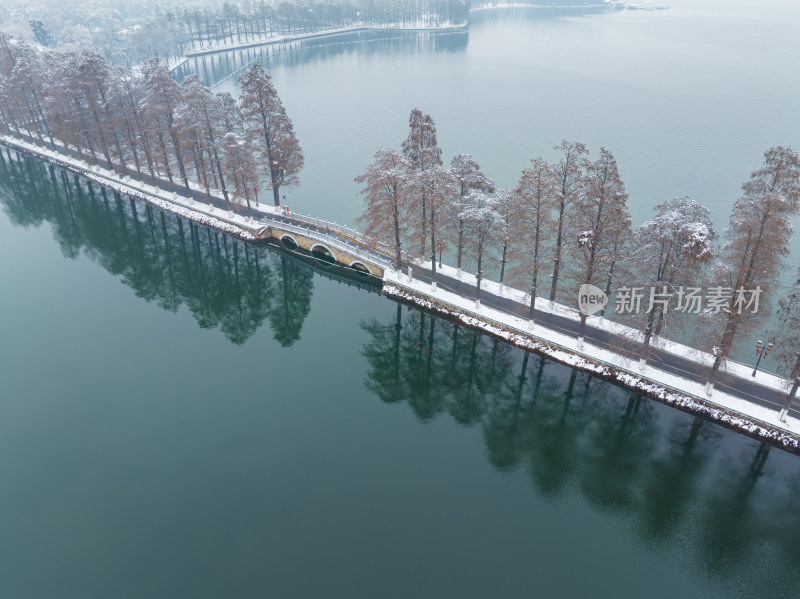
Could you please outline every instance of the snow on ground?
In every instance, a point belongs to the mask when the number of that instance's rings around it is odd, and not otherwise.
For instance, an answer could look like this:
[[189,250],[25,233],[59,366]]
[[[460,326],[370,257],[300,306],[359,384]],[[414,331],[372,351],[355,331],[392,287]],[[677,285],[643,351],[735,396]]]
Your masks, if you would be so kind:
[[[705,396],[703,384],[685,379],[649,366],[642,372],[629,360],[612,352],[585,343],[583,349],[578,349],[576,339],[537,325],[529,330],[527,320],[484,306],[476,307],[476,302],[439,288],[433,291],[430,284],[387,270],[385,276],[384,293],[412,301],[422,307],[445,313],[465,324],[504,339],[517,346],[543,353],[564,364],[599,374],[625,385],[655,396],[666,403],[678,406],[761,437],[778,441],[788,448],[800,449],[800,421],[789,416],[786,423],[780,422],[778,411],[755,405],[716,389],[711,397]],[[414,292],[408,294],[403,288]]]
[[[701,350],[659,337],[653,337],[653,345],[666,352],[689,359],[703,365],[712,366],[715,356]],[[593,315],[587,318],[587,325],[599,329],[605,330],[621,336],[634,339],[641,337],[641,332],[623,324]],[[481,289],[494,295],[509,298],[529,306],[530,294],[483,278]],[[551,307],[549,301],[537,296],[535,306],[536,310],[546,313],[555,314],[576,321],[580,321],[580,314],[577,309],[558,303]],[[757,381],[760,385],[783,392],[787,391],[790,385],[788,380],[760,369],[757,374]],[[722,367],[723,371],[743,379],[752,380],[753,367],[729,360]],[[475,286],[478,278],[474,275],[463,271],[459,277],[457,269],[443,263],[440,268],[437,261],[437,271],[445,275],[456,278]],[[420,264],[425,268],[431,269],[431,262],[427,261]]]
[[248,220],[245,216],[227,212],[177,196],[161,189],[137,181],[121,179],[117,173],[97,166],[89,166],[78,159],[48,150],[3,134],[0,139],[11,146],[16,146],[30,153],[38,155],[50,162],[77,172],[88,178],[117,191],[149,202],[163,209],[168,210],[202,224],[207,225],[248,240],[257,239],[253,232],[261,228],[261,224]]

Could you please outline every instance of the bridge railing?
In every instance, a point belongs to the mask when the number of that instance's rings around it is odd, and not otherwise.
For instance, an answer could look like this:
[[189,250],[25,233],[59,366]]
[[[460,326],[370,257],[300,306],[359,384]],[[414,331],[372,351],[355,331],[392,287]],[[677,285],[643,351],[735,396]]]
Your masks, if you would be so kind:
[[[311,238],[326,242],[335,248],[362,260],[368,263],[377,265],[385,269],[393,269],[394,265],[390,258],[379,254],[370,254],[360,249],[359,246],[352,246],[342,242],[340,237],[334,233],[323,231],[315,227],[305,227],[300,224],[295,224],[284,221],[272,221],[279,229],[289,232],[294,232],[305,236]],[[270,221],[266,221],[264,226],[270,226]]]

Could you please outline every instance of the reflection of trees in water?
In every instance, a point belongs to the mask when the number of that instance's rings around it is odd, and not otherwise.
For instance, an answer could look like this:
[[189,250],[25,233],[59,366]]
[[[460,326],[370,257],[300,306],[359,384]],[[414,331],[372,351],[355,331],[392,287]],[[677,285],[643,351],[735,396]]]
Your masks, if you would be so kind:
[[210,85],[220,81],[257,59],[271,68],[278,66],[291,67],[337,56],[357,53],[366,57],[385,55],[390,56],[429,52],[453,52],[462,51],[467,47],[468,35],[466,31],[451,33],[387,31],[360,31],[336,36],[309,39],[207,55],[191,59],[187,64],[175,71],[175,77],[178,81],[191,74],[196,74]]
[[[366,387],[387,403],[407,402],[422,423],[446,412],[461,425],[482,427],[488,460],[501,472],[526,472],[539,494],[553,499],[578,491],[590,504],[612,515],[625,515],[640,538],[653,545],[675,545],[677,558],[706,574],[715,575],[731,594],[752,595],[768,579],[790,595],[798,590],[797,574],[800,570],[800,478],[797,458],[723,429],[708,422],[661,405],[585,373],[573,370],[399,303],[390,322],[371,320],[360,323],[370,338],[361,351],[367,362]],[[784,566],[784,571],[776,574],[771,558]],[[750,572],[749,577],[737,577],[737,572]]]
[[261,245],[246,243],[173,214],[91,183],[67,172],[33,159],[12,160],[7,153],[0,162],[0,201],[13,224],[28,227],[49,223],[64,256],[74,258],[82,252],[116,275],[140,297],[174,312],[184,303],[202,328],[219,328],[232,343],[242,344],[268,319],[279,342],[286,347],[298,340],[303,323],[310,309],[314,270]]

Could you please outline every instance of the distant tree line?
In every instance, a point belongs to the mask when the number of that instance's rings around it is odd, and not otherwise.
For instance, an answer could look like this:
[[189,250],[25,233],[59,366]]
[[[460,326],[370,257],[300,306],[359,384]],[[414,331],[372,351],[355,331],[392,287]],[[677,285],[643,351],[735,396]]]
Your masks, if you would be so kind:
[[6,133],[31,138],[56,150],[76,153],[79,159],[114,170],[122,175],[150,181],[166,180],[174,191],[180,188],[191,194],[190,178],[210,193],[213,188],[221,192],[229,209],[239,202],[250,208],[263,174],[265,189],[272,189],[275,205],[279,205],[279,187],[298,183],[298,173],[303,164],[303,155],[290,120],[268,75],[257,62],[241,77],[242,93],[239,105],[229,93],[214,94],[195,76],[188,77],[180,84],[173,81],[166,67],[155,58],[145,63],[140,77],[111,71],[101,56],[92,50],[78,53],[41,53],[0,33],[0,128]]
[[370,0],[333,2],[329,1],[286,1],[271,3],[260,0],[241,3],[226,2],[213,7],[199,6],[160,11],[125,32],[120,51],[132,54],[124,58],[134,63],[153,56],[162,57],[179,56],[189,51],[211,47],[220,43],[239,44],[252,42],[272,37],[356,26],[389,27],[442,27],[467,23],[470,0]]
[[[708,378],[710,391],[720,368],[733,349],[734,339],[764,323],[773,296],[779,296],[778,282],[789,250],[792,217],[800,210],[800,156],[791,148],[777,146],[766,151],[764,164],[743,185],[743,195],[735,203],[723,244],[718,245],[708,209],[685,196],[656,205],[654,218],[634,229],[627,207],[628,195],[613,154],[603,147],[594,161],[583,143],[564,141],[555,148],[560,158],[552,164],[540,158],[533,159],[513,190],[498,190],[469,154],[458,154],[444,167],[432,117],[415,108],[410,114],[409,133],[400,150],[381,148],[368,168],[355,179],[363,184],[364,210],[359,222],[368,232],[393,244],[396,268],[402,267],[402,251],[430,262],[433,284],[436,288],[437,255],[446,247],[453,253],[460,276],[464,255],[477,267],[476,304],[480,305],[481,283],[487,263],[499,264],[499,284],[509,281],[530,291],[529,320],[533,327],[535,298],[541,294],[553,305],[557,297],[577,306],[578,290],[585,285],[597,286],[609,296],[616,289],[618,301],[638,289],[650,295],[635,297],[637,309],[617,310],[639,330],[640,365],[645,366],[653,337],[663,334],[669,321],[673,326],[692,319],[672,317],[676,312],[687,312],[687,289],[710,291],[716,294],[697,312],[703,340],[716,357]],[[780,304],[784,327],[780,333],[787,364],[799,350],[800,283]],[[581,313],[578,345],[582,344],[588,316]],[[599,311],[601,316],[620,304]]]
[[378,27],[443,27],[466,24],[471,0],[264,0],[228,1],[218,4],[196,0],[190,4],[160,3],[151,9],[138,5],[119,7],[93,7],[67,0],[65,6],[41,5],[35,0],[28,6],[18,7],[6,14],[0,7],[0,27],[16,36],[52,49],[67,50],[93,49],[103,56],[109,65],[130,68],[154,57],[166,60],[182,56],[188,52],[226,44],[239,44],[265,40],[278,36],[306,33],[357,26]]

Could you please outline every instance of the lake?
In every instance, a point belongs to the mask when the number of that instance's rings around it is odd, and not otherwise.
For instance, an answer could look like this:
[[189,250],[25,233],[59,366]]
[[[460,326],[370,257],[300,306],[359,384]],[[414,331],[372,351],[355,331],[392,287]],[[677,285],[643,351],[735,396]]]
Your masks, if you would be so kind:
[[[0,381],[0,597],[642,597],[787,597],[800,592],[800,461],[791,455],[372,293],[336,269],[313,266],[264,245],[247,244],[75,178],[70,174],[3,153],[0,169]],[[798,11],[785,3],[673,2],[667,11],[626,11],[608,14],[517,10],[473,12],[469,32],[444,36],[367,33],[265,58],[307,154],[302,186],[286,195],[295,209],[349,223],[361,210],[353,177],[368,164],[376,148],[404,140],[409,109],[417,104],[434,116],[445,156],[470,151],[500,186],[512,186],[530,156],[545,155],[564,137],[613,150],[629,187],[635,223],[646,219],[653,203],[684,192],[709,206],[721,228],[740,185],[771,144],[796,144],[800,127],[792,112],[799,85],[793,74]],[[220,81],[248,59],[247,54],[206,57],[193,68]],[[236,91],[233,78],[217,87]]]

